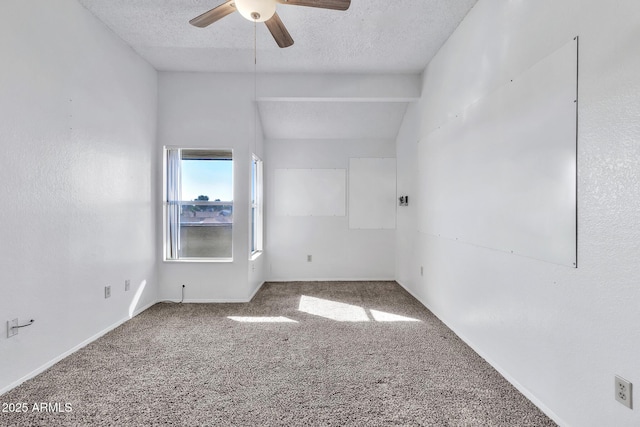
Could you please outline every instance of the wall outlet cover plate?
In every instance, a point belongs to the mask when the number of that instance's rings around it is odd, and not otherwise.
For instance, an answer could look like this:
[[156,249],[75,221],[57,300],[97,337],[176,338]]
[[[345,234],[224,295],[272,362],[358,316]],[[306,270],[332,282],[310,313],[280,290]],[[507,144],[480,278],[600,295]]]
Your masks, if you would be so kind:
[[632,409],[632,383],[628,381],[623,378],[616,375],[615,378],[615,398],[617,401],[631,409]]

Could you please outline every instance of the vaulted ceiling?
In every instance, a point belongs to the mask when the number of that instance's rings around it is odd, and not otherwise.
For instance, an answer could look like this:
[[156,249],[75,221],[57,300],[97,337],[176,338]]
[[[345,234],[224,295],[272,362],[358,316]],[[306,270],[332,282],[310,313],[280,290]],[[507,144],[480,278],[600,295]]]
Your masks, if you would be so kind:
[[[254,24],[235,12],[204,29],[190,25],[189,20],[220,4],[225,0],[77,0],[159,71],[236,72],[254,72],[254,66],[258,73],[420,74],[433,56],[452,33],[477,0],[353,0],[347,12],[279,4],[277,12],[295,41],[294,46],[280,49],[263,23]],[[295,100],[287,102],[260,102],[259,109],[266,138],[368,138],[374,135],[393,138],[397,133],[407,103],[378,98],[373,102],[354,102],[339,99],[319,103]],[[282,114],[296,114],[296,129],[291,128],[291,120],[281,121]],[[375,124],[363,128],[362,123]],[[254,65],[254,54],[258,62]]]

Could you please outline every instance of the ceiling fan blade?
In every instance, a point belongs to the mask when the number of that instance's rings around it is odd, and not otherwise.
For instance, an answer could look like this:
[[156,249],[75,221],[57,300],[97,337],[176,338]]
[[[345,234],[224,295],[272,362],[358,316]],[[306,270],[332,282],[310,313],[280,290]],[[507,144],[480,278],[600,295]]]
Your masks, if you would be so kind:
[[197,17],[190,20],[189,23],[197,27],[203,28],[236,11],[234,0],[230,0],[225,3],[218,6],[217,7],[202,14]]
[[350,6],[351,0],[277,0],[280,4],[285,4],[303,6],[337,10],[347,10]]
[[271,33],[280,48],[285,48],[295,44],[291,36],[288,31],[279,17],[277,13],[274,14],[269,20],[265,21],[265,24]]

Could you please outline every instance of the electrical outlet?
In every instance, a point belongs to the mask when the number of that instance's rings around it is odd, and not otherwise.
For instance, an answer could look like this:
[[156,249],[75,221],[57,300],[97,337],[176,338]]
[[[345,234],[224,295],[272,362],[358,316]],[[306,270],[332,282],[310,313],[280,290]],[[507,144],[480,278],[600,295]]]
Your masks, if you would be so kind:
[[312,255],[307,255],[307,262],[312,262]]
[[615,398],[617,401],[631,409],[632,409],[632,383],[618,376],[615,376]]
[[109,285],[105,286],[105,299],[108,298],[110,298],[111,294],[111,287],[112,286]]
[[7,324],[7,338],[9,338],[18,334],[19,328],[17,328],[18,324],[18,320],[17,318],[6,322],[8,323]]
[[125,281],[125,291],[129,291],[130,289],[130,280],[128,279],[126,280]]

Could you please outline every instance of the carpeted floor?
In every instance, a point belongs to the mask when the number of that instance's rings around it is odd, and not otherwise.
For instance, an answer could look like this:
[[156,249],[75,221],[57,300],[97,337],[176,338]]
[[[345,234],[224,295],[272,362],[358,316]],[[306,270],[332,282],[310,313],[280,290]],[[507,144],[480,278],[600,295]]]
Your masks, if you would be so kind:
[[[26,402],[27,413],[0,413],[0,425],[36,426],[138,426],[155,425],[200,426],[555,426],[551,421],[418,302],[394,282],[299,282],[265,284],[250,304],[188,304],[160,303],[0,398],[0,402]],[[49,402],[48,409],[60,412],[33,412],[35,402]]]

